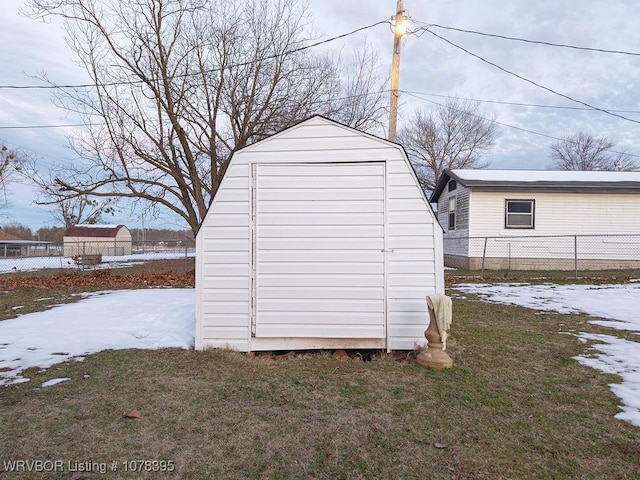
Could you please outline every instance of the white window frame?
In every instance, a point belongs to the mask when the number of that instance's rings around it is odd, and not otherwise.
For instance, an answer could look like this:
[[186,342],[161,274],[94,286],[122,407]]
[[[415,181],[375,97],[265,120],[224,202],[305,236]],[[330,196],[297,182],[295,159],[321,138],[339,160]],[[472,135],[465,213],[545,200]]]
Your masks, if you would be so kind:
[[448,230],[456,230],[456,218],[457,200],[457,196],[453,196],[448,199]]
[[[505,199],[505,229],[535,229],[535,199]],[[531,208],[529,213],[525,212],[509,212],[509,207],[510,203],[526,203],[530,204]],[[517,216],[521,218],[527,214],[530,218],[529,223],[525,225],[519,224],[511,224],[510,217]]]

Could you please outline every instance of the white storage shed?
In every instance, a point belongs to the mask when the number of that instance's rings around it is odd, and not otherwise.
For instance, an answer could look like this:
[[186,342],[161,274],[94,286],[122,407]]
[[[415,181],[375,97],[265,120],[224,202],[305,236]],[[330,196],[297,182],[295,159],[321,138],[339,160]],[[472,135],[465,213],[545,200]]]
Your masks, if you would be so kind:
[[406,350],[424,343],[424,332],[429,322],[426,295],[444,292],[442,230],[401,146],[316,115],[307,120],[235,153],[196,239],[196,349],[227,348],[245,351],[360,348]]

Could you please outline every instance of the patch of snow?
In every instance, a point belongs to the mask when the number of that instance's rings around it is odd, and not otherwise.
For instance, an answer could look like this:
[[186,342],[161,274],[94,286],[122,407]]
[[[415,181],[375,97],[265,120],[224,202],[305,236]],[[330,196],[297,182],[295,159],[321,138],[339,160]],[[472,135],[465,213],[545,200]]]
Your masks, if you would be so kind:
[[[184,248],[178,248],[153,251],[122,256],[102,256],[103,262],[97,265],[89,267],[85,267],[85,270],[91,270],[111,268],[121,268],[155,260],[178,259],[191,258],[195,256],[195,252],[193,248],[188,249],[186,253]],[[80,268],[71,257],[51,256],[12,258],[4,258],[0,259],[0,273],[5,273],[19,271],[26,272],[35,271],[43,269],[76,269]]]
[[21,372],[30,367],[48,368],[52,365],[104,350],[133,348],[154,349],[167,347],[190,348],[194,345],[195,313],[195,289],[150,289],[101,292],[87,296],[79,302],[53,308],[47,311],[29,314],[0,322],[0,336],[4,346],[0,351],[0,385],[20,383],[29,379],[22,377]]
[[[512,285],[466,284],[457,285],[455,289],[474,294],[487,301],[520,306],[543,311],[555,311],[562,314],[575,313],[585,313],[598,318],[588,322],[616,329],[640,333],[640,283],[620,285]],[[609,385],[611,389],[623,402],[622,411],[615,417],[640,427],[640,343],[608,335],[595,335],[582,332],[577,335],[581,342],[599,341],[591,348],[600,352],[594,356],[580,356],[575,359],[581,363],[606,373],[613,373],[622,377],[622,383]]]
[[640,344],[613,336],[607,335],[582,333],[580,337],[585,340],[600,341],[590,347],[602,353],[592,356],[581,356],[575,357],[578,362],[604,372],[618,375],[623,379],[622,383],[609,385],[612,391],[623,400],[622,412],[615,415],[615,417],[629,422],[640,427]]
[[57,378],[51,379],[42,383],[41,387],[45,388],[48,387],[67,381],[68,381],[72,379],[68,377],[63,377],[65,378]]

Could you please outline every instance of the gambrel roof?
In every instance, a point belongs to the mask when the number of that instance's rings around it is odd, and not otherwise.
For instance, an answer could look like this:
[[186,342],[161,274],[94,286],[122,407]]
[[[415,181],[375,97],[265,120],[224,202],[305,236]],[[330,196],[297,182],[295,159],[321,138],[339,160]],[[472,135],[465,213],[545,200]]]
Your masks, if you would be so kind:
[[126,227],[123,225],[75,225],[68,228],[65,232],[64,237],[77,237],[100,238],[115,238],[121,229]]

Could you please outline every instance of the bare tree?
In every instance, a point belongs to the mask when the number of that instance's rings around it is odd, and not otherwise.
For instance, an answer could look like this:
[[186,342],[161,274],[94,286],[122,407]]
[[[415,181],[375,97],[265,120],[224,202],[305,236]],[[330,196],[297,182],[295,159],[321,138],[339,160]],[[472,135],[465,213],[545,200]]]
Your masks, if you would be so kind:
[[0,230],[5,233],[24,240],[33,240],[33,234],[30,228],[22,224],[15,222],[1,226]]
[[14,179],[22,167],[24,156],[15,150],[9,149],[7,146],[0,144],[0,206],[7,206],[9,202],[7,192],[7,188]]
[[115,199],[110,197],[91,198],[84,194],[75,194],[63,191],[61,187],[56,181],[69,168],[64,166],[52,165],[45,169],[36,158],[24,156],[19,173],[27,182],[36,187],[37,195],[34,201],[35,204],[51,207],[51,215],[58,225],[62,225],[66,228],[78,224],[93,224],[100,223],[104,216],[115,213]]
[[482,155],[493,147],[499,135],[495,121],[481,117],[478,113],[480,103],[450,98],[444,105],[439,105],[435,112],[429,113],[422,110],[417,110],[406,126],[400,130],[398,137],[399,143],[403,144],[415,168],[422,186],[426,190],[433,190],[443,170],[449,168],[486,168],[488,164],[482,161]]
[[170,210],[184,219],[193,231],[197,232],[222,179],[233,152],[313,114],[339,115],[349,105],[348,121],[353,125],[370,125],[384,113],[379,107],[383,96],[376,97],[359,90],[369,88],[367,81],[345,86],[340,78],[338,66],[329,57],[313,55],[305,34],[308,29],[308,16],[297,0],[102,0],[29,0],[35,17],[59,16],[64,19],[69,43],[96,85],[93,89],[61,90],[57,100],[64,107],[81,115],[86,121],[85,133],[73,140],[73,148],[90,167],[82,166],[58,178],[56,182],[67,194],[109,198],[127,198]]
[[634,161],[630,155],[623,151],[614,151],[615,144],[604,136],[597,138],[582,132],[564,137],[559,141],[551,145],[551,158],[553,162],[553,168],[561,170],[585,170],[604,171],[623,170],[627,171],[638,169],[638,162]]
[[352,62],[346,65],[342,74],[343,82],[342,87],[336,90],[340,96],[331,102],[336,106],[331,114],[332,118],[336,120],[359,130],[372,132],[376,130],[384,132],[387,123],[380,121],[384,118],[385,122],[388,116],[388,102],[385,97],[388,92],[387,79],[381,77],[378,73],[378,56],[369,44],[365,43],[363,47],[358,50],[354,49]]

